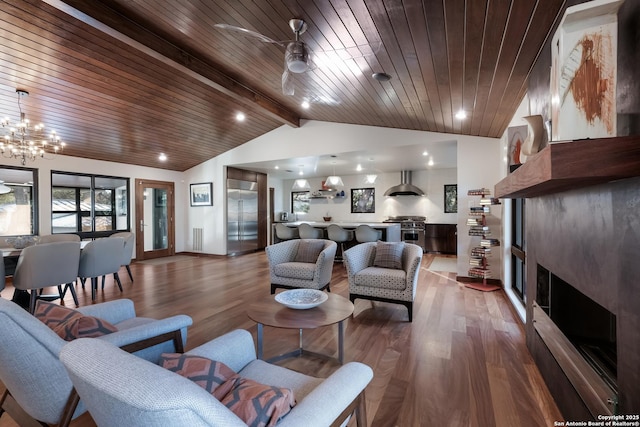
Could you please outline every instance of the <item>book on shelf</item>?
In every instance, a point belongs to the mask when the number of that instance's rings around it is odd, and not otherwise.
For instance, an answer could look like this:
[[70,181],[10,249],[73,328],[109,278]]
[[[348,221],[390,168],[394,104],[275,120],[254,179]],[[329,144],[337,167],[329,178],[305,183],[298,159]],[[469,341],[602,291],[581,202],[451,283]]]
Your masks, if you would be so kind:
[[487,231],[481,230],[471,230],[470,228],[468,235],[471,236],[483,236],[490,235],[491,233],[490,231],[486,230]]
[[490,238],[488,239],[482,239],[480,243],[481,246],[484,247],[499,246],[500,244],[499,240],[497,239]]
[[500,200],[497,198],[482,198],[480,201],[480,205],[486,205],[484,206],[491,205],[498,205],[500,204]]
[[474,189],[468,190],[468,194],[469,196],[480,195],[480,196],[489,195],[491,194],[491,190],[487,188],[481,188],[479,189]]
[[470,214],[473,215],[481,215],[485,213],[489,213],[491,211],[490,210],[489,206],[474,206],[470,207]]
[[469,226],[473,226],[482,225],[482,220],[477,218],[468,218],[467,221],[467,225]]
[[471,256],[477,257],[481,257],[486,256],[491,254],[491,248],[489,247],[473,247],[471,251]]
[[490,277],[491,273],[489,269],[486,269],[474,267],[468,270],[468,272],[469,276],[474,277],[482,278],[486,278]]

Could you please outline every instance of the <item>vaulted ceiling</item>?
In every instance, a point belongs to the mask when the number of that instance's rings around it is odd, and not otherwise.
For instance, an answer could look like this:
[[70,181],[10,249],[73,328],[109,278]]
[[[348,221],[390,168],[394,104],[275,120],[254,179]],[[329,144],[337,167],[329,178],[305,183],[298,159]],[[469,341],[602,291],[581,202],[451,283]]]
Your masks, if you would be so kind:
[[[501,136],[526,91],[528,75],[565,0],[180,0],[0,0],[0,115],[19,118],[16,89],[25,89],[31,94],[22,100],[23,110],[32,121],[41,121],[57,131],[67,143],[64,154],[183,171],[285,124],[296,127],[305,119],[492,137]],[[311,48],[315,68],[293,76],[294,96],[283,95],[281,88],[285,47],[239,32],[213,26],[219,24],[241,27],[285,43],[294,36],[287,22],[292,18],[305,19],[309,29],[299,37]],[[390,81],[380,82],[370,76],[377,71],[391,75]],[[455,119],[455,113],[462,108],[469,116],[463,120]],[[235,113],[244,112],[246,121],[236,122]],[[168,160],[163,163],[158,160],[159,152],[167,153]],[[311,104],[307,110],[300,106],[305,100]]]

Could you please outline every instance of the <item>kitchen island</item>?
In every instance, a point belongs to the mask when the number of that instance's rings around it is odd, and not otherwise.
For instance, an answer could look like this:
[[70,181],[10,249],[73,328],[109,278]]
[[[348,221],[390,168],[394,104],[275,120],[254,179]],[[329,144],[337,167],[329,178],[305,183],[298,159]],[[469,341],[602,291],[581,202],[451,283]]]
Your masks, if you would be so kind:
[[[397,242],[401,241],[400,224],[396,223],[366,222],[343,222],[339,221],[331,222],[299,221],[293,222],[283,222],[281,223],[289,227],[297,227],[303,223],[306,223],[315,228],[321,229],[325,230],[324,235],[326,239],[326,229],[330,224],[335,224],[348,230],[355,230],[360,225],[368,225],[377,230],[382,231],[382,241],[393,242]],[[275,223],[272,229],[273,242],[276,243],[279,241],[276,236],[275,231]],[[357,243],[354,239],[353,243]]]

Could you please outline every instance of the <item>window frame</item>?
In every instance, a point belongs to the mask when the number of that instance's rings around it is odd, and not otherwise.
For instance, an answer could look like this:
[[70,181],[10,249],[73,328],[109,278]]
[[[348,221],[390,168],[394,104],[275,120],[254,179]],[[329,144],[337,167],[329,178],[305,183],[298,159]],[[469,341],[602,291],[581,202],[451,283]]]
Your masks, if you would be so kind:
[[[5,165],[0,165],[0,169],[18,170],[32,173],[31,200],[31,234],[14,234],[0,235],[0,238],[6,238],[22,236],[35,236],[39,235],[39,180],[38,169],[19,166]],[[13,185],[5,183],[9,188]]]
[[[53,222],[55,214],[63,214],[76,213],[76,230],[72,233],[79,235],[81,239],[105,237],[118,232],[127,231],[131,231],[131,207],[129,202],[130,186],[130,178],[126,177],[59,171],[51,170],[51,218],[52,224],[51,228],[52,234],[67,233],[69,232],[54,232]],[[126,208],[127,223],[125,229],[117,229],[118,208],[117,203],[118,187],[112,188],[100,188],[96,187],[96,179],[105,179],[120,180],[124,182],[126,186],[126,193],[127,197]],[[54,210],[53,206],[54,198],[54,189],[59,188],[75,189],[75,211],[64,210],[66,211]],[[90,187],[80,187],[60,185],[54,185],[54,175],[65,175],[89,178],[90,182]],[[95,191],[110,190],[110,198],[111,211],[102,211],[96,210],[95,201]],[[97,217],[111,217],[111,230],[95,231]],[[86,190],[90,191],[91,205],[91,210],[82,210],[81,203],[81,193]],[[82,231],[82,220],[87,217],[91,219],[91,231]]]

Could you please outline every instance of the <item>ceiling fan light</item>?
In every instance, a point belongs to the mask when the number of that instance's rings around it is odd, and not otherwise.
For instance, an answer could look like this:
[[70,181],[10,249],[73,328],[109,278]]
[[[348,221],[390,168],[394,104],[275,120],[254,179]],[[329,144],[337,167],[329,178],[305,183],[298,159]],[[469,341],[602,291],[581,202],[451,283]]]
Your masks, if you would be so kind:
[[344,184],[340,176],[333,175],[326,178],[326,184],[328,184],[333,187],[342,187],[345,185]]
[[308,59],[308,52],[304,43],[300,41],[293,41],[287,45],[285,56],[285,61],[287,68],[290,72],[299,74],[306,72],[309,68]]

